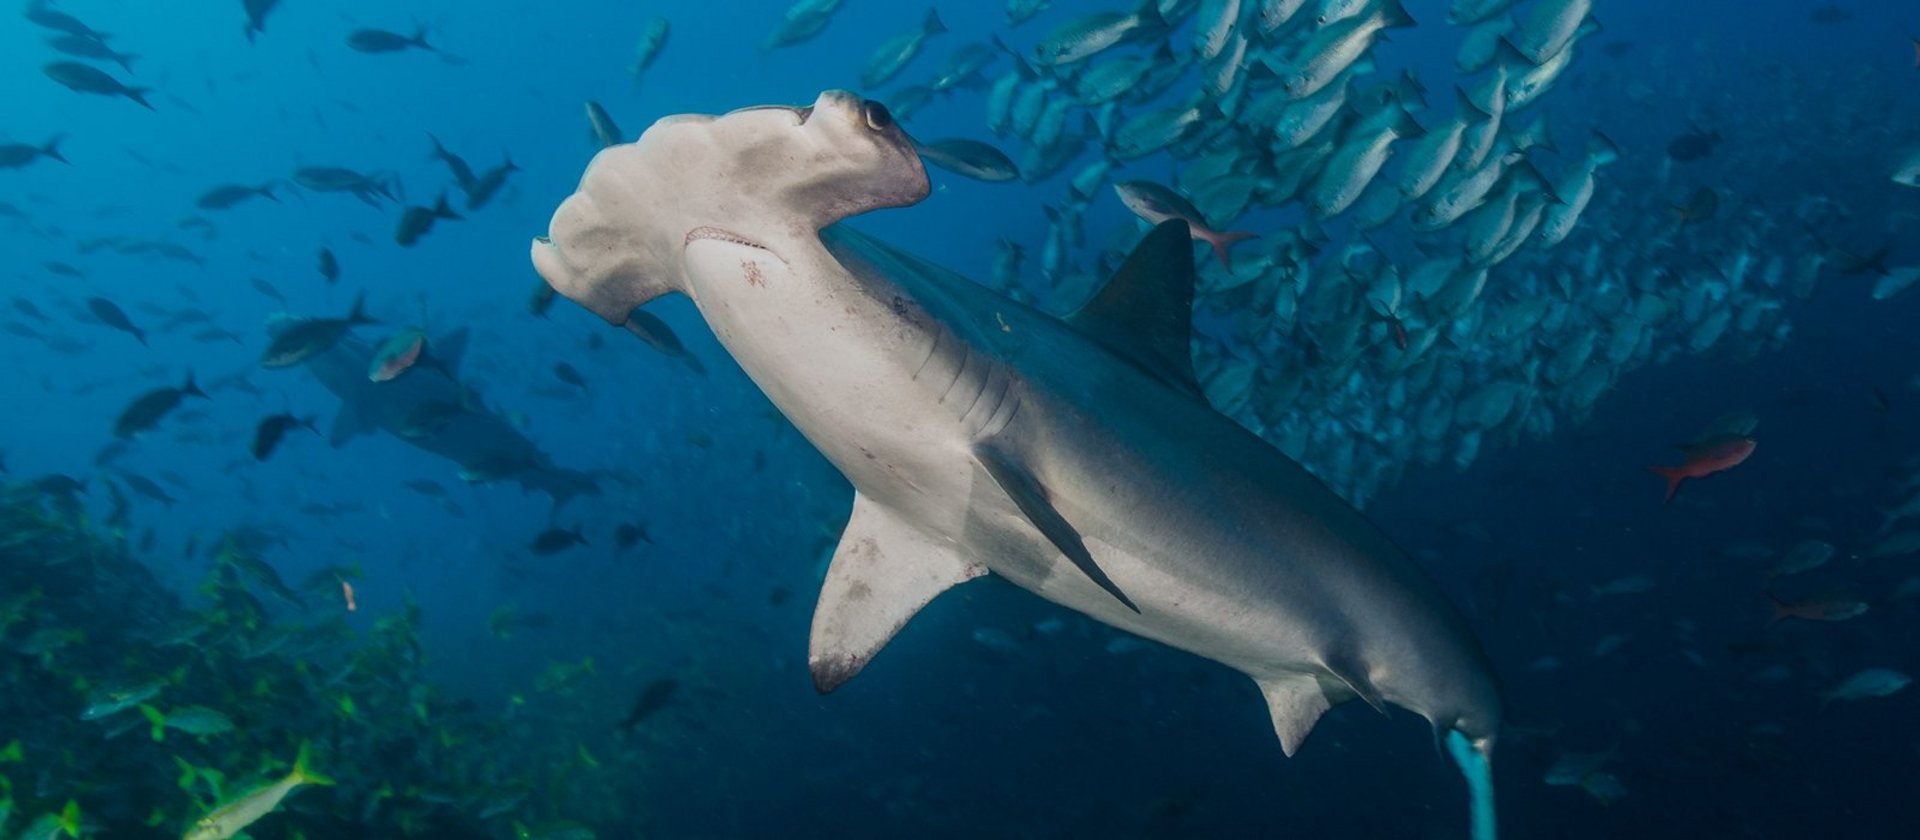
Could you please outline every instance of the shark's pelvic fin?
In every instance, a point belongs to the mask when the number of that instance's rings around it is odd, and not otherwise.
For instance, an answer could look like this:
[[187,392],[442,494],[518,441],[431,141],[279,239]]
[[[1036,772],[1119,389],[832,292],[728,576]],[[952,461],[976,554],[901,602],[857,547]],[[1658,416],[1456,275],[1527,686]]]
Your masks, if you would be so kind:
[[955,546],[930,538],[866,496],[856,493],[853,512],[829,566],[812,622],[808,664],[817,690],[829,693],[857,674],[912,617],[942,591],[986,573],[985,567],[962,556]]
[[1257,684],[1267,701],[1274,726],[1285,754],[1290,757],[1294,756],[1319,719],[1333,704],[1319,678],[1309,675],[1301,674],[1281,678],[1257,680]]
[[1134,612],[1139,613],[1139,608],[1097,565],[1076,529],[1054,508],[1045,489],[1031,473],[989,445],[983,445],[975,448],[976,458],[994,480],[1011,498],[1032,524],[1087,576]]
[[1067,319],[1079,331],[1176,388],[1196,396],[1202,395],[1191,360],[1191,324],[1195,277],[1192,241],[1186,221],[1176,219],[1161,224],[1152,230],[1098,294]]
[[352,401],[344,401],[329,430],[328,438],[330,445],[337,448],[356,435],[371,433],[377,429],[360,411],[356,410]]

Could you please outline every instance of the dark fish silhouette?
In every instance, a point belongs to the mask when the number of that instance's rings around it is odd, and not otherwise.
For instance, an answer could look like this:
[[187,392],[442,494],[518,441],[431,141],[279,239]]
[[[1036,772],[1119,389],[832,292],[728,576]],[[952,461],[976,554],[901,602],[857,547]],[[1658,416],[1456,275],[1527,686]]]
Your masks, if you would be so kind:
[[[624,329],[658,351],[686,365],[696,374],[705,375],[704,365],[684,345],[674,331],[661,319],[640,309],[635,309],[623,325]],[[542,283],[542,287],[551,295],[551,288]]]
[[116,420],[113,431],[116,437],[125,439],[152,428],[170,412],[176,408],[185,397],[190,396],[206,399],[208,395],[194,384],[193,375],[189,373],[183,385],[178,388],[161,388],[145,393],[128,404]]
[[406,207],[396,229],[395,241],[403,247],[410,247],[433,228],[438,220],[460,220],[464,218],[450,209],[445,193],[441,193],[433,207],[416,206]]
[[42,157],[49,158],[64,163],[71,163],[59,152],[58,145],[64,139],[64,135],[57,135],[38,146],[21,143],[12,143],[0,144],[0,169],[13,169],[23,167]]
[[437,48],[430,44],[426,39],[427,32],[425,27],[417,27],[414,35],[410,37],[386,30],[374,28],[365,28],[357,30],[350,34],[347,42],[349,47],[360,52],[374,54],[398,52],[415,48],[431,52],[438,52]]
[[317,262],[317,269],[324,279],[330,285],[336,282],[339,276],[340,268],[336,258],[329,248],[323,247],[318,251]]
[[155,109],[144,97],[151,89],[127,86],[103,71],[89,65],[68,61],[58,61],[45,64],[43,71],[50,79],[75,92],[128,98],[150,111]]
[[577,545],[589,545],[578,529],[569,530],[556,527],[552,527],[538,534],[528,547],[536,556],[550,556]]
[[665,708],[677,695],[679,687],[678,681],[671,678],[662,678],[654,681],[645,687],[627,716],[618,724],[618,729],[624,732],[631,732],[647,719]]
[[1667,151],[1670,158],[1678,162],[1693,162],[1709,156],[1713,153],[1715,147],[1723,139],[1717,131],[1708,132],[1697,129],[1676,138],[1669,144]]
[[298,364],[331,348],[355,326],[379,323],[364,313],[364,292],[357,297],[348,315],[343,318],[311,318],[297,321],[274,336],[262,358],[262,367],[281,368]]
[[88,298],[87,304],[89,311],[104,324],[113,329],[124,332],[136,338],[144,346],[148,345],[143,330],[132,323],[124,311],[111,301],[100,297]]
[[248,19],[247,26],[244,33],[249,43],[253,42],[255,34],[264,32],[265,19],[277,7],[279,0],[241,0]]
[[289,413],[282,413],[265,418],[258,424],[250,451],[255,460],[264,461],[269,457],[288,433],[296,428],[303,428],[318,434],[314,417],[301,418]]
[[101,40],[77,35],[66,35],[49,40],[49,45],[59,52],[77,57],[113,61],[128,73],[132,72],[131,61],[139,56],[117,52]]

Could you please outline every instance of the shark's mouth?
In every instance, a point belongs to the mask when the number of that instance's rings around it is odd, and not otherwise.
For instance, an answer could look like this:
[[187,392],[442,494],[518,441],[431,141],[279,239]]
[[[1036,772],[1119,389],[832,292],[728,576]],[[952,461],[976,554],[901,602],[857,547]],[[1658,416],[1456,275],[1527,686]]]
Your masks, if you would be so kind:
[[772,253],[770,248],[739,234],[723,229],[711,226],[701,226],[688,231],[683,241],[683,247],[701,240],[712,240],[743,245]]

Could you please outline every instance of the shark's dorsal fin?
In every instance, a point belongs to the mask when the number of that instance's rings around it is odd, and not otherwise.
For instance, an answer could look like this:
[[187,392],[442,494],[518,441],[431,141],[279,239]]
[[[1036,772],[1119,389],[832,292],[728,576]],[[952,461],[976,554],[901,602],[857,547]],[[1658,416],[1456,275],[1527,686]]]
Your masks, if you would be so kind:
[[349,402],[343,402],[340,410],[336,415],[329,431],[328,438],[330,445],[337,448],[356,435],[368,433],[375,430],[366,417]]
[[986,573],[985,567],[962,556],[954,545],[933,540],[863,494],[856,493],[852,515],[830,563],[812,622],[808,664],[817,690],[829,693],[857,674],[906,623],[936,596],[955,585]]
[[1142,240],[1099,293],[1066,320],[1077,330],[1180,390],[1196,396],[1202,394],[1191,360],[1191,324],[1195,278],[1192,242],[1187,223],[1176,219],[1158,225]]
[[1087,576],[1134,612],[1140,613],[1138,606],[1098,567],[1077,531],[1053,506],[1045,489],[1034,475],[989,445],[983,445],[975,449],[976,458],[995,481],[1036,528]]
[[432,344],[430,351],[439,366],[449,379],[458,380],[458,373],[469,340],[469,329],[464,326],[449,333],[439,341]]
[[1310,675],[1300,674],[1278,678],[1255,680],[1267,701],[1274,726],[1285,754],[1290,758],[1295,754],[1318,720],[1333,705],[1319,679]]

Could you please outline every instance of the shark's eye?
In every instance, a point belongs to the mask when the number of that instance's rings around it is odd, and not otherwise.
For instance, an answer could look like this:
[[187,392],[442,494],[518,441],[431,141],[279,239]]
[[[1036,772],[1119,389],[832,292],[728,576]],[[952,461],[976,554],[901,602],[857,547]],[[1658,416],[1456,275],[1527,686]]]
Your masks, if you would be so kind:
[[863,103],[863,115],[868,126],[875,131],[881,131],[890,127],[893,123],[893,119],[887,108],[880,103],[869,100]]

